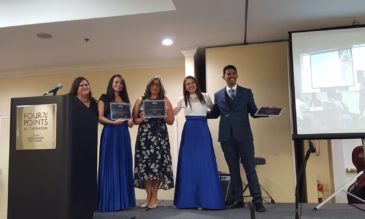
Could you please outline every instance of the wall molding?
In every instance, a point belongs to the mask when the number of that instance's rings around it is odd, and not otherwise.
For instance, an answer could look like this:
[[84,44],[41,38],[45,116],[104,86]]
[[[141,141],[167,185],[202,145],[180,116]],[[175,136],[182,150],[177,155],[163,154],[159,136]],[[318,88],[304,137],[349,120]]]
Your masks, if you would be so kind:
[[0,119],[9,119],[10,118],[10,114],[0,114]]
[[130,62],[127,64],[114,63],[102,64],[97,64],[75,65],[62,66],[46,67],[38,67],[27,69],[8,70],[4,70],[0,71],[0,78],[7,78],[23,76],[49,75],[56,74],[79,73],[92,72],[118,71],[130,69],[160,68],[163,67],[177,67],[184,66],[184,58],[180,58],[178,59],[166,60],[162,61],[148,62]]

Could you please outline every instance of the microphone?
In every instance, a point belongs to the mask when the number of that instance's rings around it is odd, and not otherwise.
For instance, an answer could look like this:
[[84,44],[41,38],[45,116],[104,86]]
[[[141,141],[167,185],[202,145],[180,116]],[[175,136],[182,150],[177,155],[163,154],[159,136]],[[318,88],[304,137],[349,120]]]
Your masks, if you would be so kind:
[[59,89],[63,88],[63,85],[60,83],[58,83],[55,87],[43,94],[43,96],[47,95],[51,93],[54,95],[56,95]]

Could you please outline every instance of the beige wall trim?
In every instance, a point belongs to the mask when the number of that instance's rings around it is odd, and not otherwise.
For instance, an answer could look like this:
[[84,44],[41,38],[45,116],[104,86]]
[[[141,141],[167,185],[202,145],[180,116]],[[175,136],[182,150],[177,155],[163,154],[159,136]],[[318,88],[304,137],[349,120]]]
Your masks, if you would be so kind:
[[270,44],[275,43],[288,42],[289,44],[289,40],[285,39],[281,39],[281,40],[263,41],[251,42],[245,43],[247,44],[241,43],[233,44],[219,45],[206,47],[206,49],[211,48],[221,48],[225,47],[240,46],[245,46],[259,44]]
[[5,78],[28,75],[26,76],[35,75],[49,75],[54,73],[59,74],[69,74],[70,72],[77,73],[83,73],[92,70],[93,72],[118,71],[128,69],[141,69],[158,68],[179,67],[184,64],[184,59],[182,56],[181,59],[175,59],[167,61],[155,62],[131,62],[127,64],[120,64],[116,63],[102,64],[77,65],[72,65],[59,67],[36,67],[31,69],[11,70],[7,71],[5,70],[0,73],[0,78]]

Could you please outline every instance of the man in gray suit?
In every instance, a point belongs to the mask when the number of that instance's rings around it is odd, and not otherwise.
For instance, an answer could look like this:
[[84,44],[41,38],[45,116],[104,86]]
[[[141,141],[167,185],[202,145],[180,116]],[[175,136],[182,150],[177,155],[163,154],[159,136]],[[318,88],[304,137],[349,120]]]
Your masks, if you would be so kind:
[[208,113],[208,118],[218,118],[220,115],[219,130],[219,139],[226,161],[228,165],[231,177],[231,181],[230,188],[232,200],[227,200],[226,208],[233,208],[244,207],[243,196],[243,187],[240,174],[240,166],[239,161],[241,161],[245,170],[250,192],[253,199],[253,203],[256,211],[260,212],[264,212],[265,208],[262,203],[263,201],[259,183],[255,168],[255,163],[253,137],[249,121],[248,113],[254,118],[257,110],[251,90],[237,85],[237,80],[238,76],[236,67],[232,65],[227,65],[223,70],[223,78],[226,83],[226,87],[215,93],[215,103],[212,111]]

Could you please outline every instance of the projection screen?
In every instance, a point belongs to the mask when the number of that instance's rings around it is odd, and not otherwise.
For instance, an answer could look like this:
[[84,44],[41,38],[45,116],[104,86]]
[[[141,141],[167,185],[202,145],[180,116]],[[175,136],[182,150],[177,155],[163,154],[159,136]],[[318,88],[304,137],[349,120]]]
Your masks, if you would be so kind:
[[332,138],[364,138],[365,134],[365,26],[357,26],[355,27],[343,27],[327,29],[289,32],[290,44],[291,72],[291,97],[293,125],[294,130],[293,138],[305,139]]

